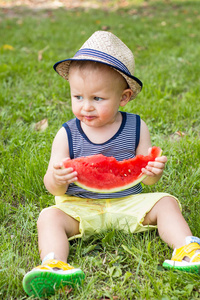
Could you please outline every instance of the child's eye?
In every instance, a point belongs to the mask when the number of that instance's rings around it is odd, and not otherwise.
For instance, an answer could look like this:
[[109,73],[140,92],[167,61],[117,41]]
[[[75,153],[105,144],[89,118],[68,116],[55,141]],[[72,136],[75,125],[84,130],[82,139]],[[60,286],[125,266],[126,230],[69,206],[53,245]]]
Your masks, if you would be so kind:
[[77,100],[82,100],[84,98],[81,96],[78,95],[74,96]]
[[94,100],[99,101],[103,100],[103,98],[99,97],[94,97]]

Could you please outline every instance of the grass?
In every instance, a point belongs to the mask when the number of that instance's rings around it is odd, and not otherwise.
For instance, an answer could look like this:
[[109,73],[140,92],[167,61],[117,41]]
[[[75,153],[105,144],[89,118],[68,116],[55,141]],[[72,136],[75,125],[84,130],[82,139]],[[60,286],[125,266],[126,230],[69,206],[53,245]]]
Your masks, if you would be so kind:
[[[24,274],[40,262],[37,245],[36,221],[41,210],[54,203],[54,198],[44,189],[43,180],[50,154],[52,140],[63,122],[73,117],[70,109],[69,86],[52,70],[52,65],[57,61],[71,56],[94,31],[107,28],[120,37],[134,52],[136,63],[135,75],[143,81],[144,85],[142,93],[126,107],[127,111],[140,114],[150,128],[153,144],[161,147],[168,158],[165,174],[157,185],[143,188],[145,192],[164,191],[179,197],[183,207],[183,213],[194,235],[200,236],[199,214],[200,208],[199,186],[200,178],[199,164],[200,148],[199,88],[200,84],[199,74],[200,66],[199,58],[200,48],[199,42],[200,34],[200,9],[198,1],[151,1],[134,5],[134,1],[129,1],[130,5],[117,11],[76,9],[67,11],[63,9],[34,11],[24,8],[3,9],[0,13],[1,36],[0,41],[0,126],[1,131],[0,142],[0,227],[0,299],[28,299],[22,288],[22,279]],[[86,274],[85,285],[67,293],[57,294],[49,299],[193,299],[199,299],[199,276],[178,272],[164,271],[162,267],[163,259],[171,257],[171,250],[160,239],[156,231],[132,235],[118,231],[110,230],[85,241],[77,240],[71,244],[71,253],[69,262],[73,265],[82,267]],[[48,127],[43,131],[35,131],[35,123],[48,118]]]

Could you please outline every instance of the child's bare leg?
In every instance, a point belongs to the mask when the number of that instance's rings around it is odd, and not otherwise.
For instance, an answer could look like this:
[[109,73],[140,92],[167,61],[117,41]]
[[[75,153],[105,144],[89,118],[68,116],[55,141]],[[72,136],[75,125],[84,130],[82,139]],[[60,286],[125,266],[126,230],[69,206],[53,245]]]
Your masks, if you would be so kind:
[[189,227],[182,215],[178,204],[176,200],[170,196],[168,197],[164,197],[159,201],[155,205],[151,210],[145,217],[143,225],[157,225],[159,234],[162,240],[166,242],[170,246],[174,248],[179,248],[185,245],[185,238],[192,235]]
[[[30,296],[35,296],[41,298],[54,294],[58,290],[66,286],[73,286],[81,283],[85,276],[84,272],[80,269],[67,264],[67,259],[69,252],[69,248],[68,237],[75,235],[79,232],[79,222],[69,216],[62,211],[56,208],[50,208],[48,209],[44,209],[41,213],[38,220],[38,235],[40,255],[42,260],[46,259],[42,264],[42,266],[37,266],[27,273],[25,275],[23,279],[23,287],[26,293]],[[54,255],[47,255],[53,252]]]
[[66,214],[62,211],[56,208],[50,208],[42,211],[38,219],[37,225],[38,227],[38,239],[40,255],[41,259],[43,260],[45,256],[51,252],[54,252],[55,256],[55,259],[60,260],[67,263],[67,259],[69,252],[69,247],[68,238],[79,233],[79,222]]

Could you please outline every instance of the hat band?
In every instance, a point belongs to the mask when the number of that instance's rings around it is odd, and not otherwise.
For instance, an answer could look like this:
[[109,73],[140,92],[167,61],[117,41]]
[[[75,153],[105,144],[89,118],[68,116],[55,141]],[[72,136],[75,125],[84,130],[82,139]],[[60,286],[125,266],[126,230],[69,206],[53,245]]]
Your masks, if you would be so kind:
[[127,75],[131,75],[131,74],[127,68],[121,61],[110,55],[100,51],[92,49],[86,48],[85,49],[81,49],[73,56],[76,57],[82,55],[90,56],[95,58],[96,57],[102,59],[106,61],[110,64],[113,65],[119,69],[123,72],[129,74]]

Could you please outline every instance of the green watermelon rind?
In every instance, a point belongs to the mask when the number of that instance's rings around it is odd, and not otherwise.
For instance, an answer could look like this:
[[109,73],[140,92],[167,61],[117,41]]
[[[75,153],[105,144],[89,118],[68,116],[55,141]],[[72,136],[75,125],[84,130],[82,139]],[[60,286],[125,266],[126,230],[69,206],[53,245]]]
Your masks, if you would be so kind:
[[99,189],[101,188],[96,189],[91,187],[89,187],[77,181],[73,183],[75,184],[83,189],[93,192],[98,193],[104,194],[109,193],[113,193],[125,190],[130,188],[136,185],[145,179],[148,176],[141,173],[142,174],[138,176],[138,179],[137,179],[133,182],[125,185],[123,186],[118,187],[109,189]]
[[[103,189],[97,188],[89,187],[83,184],[78,181],[75,181],[74,184],[75,184],[81,188],[85,190],[91,191],[91,192],[104,194],[109,193],[114,193],[128,189],[136,185],[144,180],[147,176],[141,172],[137,179],[130,183],[126,184],[126,185],[113,188],[108,189],[106,188],[101,188]],[[158,157],[162,155],[162,151],[160,148],[160,151],[157,156]],[[158,148],[157,146],[156,148]]]

